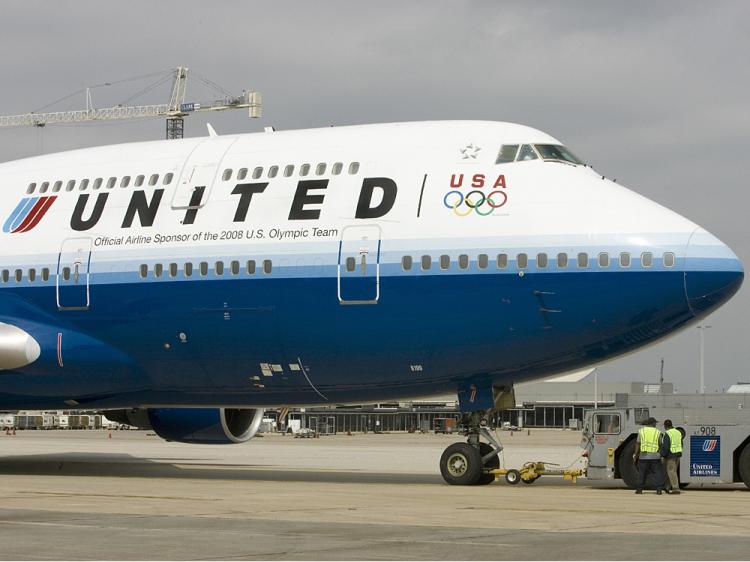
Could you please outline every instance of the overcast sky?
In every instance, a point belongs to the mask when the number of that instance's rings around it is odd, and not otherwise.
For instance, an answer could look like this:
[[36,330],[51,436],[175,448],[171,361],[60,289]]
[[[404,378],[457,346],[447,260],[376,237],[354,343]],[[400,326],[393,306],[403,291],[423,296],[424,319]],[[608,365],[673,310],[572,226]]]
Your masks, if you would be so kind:
[[[234,92],[252,88],[264,94],[264,118],[251,121],[242,110],[186,119],[186,136],[204,136],[207,119],[221,132],[253,132],[269,124],[283,129],[391,121],[438,119],[483,119],[518,122],[549,132],[606,175],[694,220],[729,244],[746,264],[750,264],[750,197],[747,180],[750,140],[750,64],[750,1],[609,2],[391,1],[364,2],[344,1],[131,1],[125,2],[3,0],[0,57],[2,114],[26,113],[88,86],[171,69],[180,64]],[[163,120],[0,130],[0,160],[98,144],[163,138]],[[750,281],[729,304],[709,318],[706,334],[706,372],[709,391],[750,379],[750,342],[746,318],[750,310]],[[698,330],[693,328],[661,344],[599,368],[605,379],[657,381],[661,357],[665,359],[665,379],[674,381],[679,391],[694,392],[698,385]],[[120,103],[153,82],[154,78],[92,89],[96,106]],[[198,101],[214,99],[213,92],[192,80],[187,99]],[[132,101],[136,103],[166,103],[168,85]],[[49,109],[84,108],[83,92]]]

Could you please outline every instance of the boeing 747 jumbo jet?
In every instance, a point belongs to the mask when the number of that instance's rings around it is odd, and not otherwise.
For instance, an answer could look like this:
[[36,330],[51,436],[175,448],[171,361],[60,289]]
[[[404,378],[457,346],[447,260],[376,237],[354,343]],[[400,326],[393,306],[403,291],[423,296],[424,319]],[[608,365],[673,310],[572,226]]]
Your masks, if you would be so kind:
[[242,443],[256,435],[265,407],[358,403],[451,392],[457,393],[469,440],[448,446],[439,464],[449,484],[490,483],[500,447],[481,420],[511,392],[512,384],[582,369],[645,346],[700,320],[730,298],[743,282],[743,267],[728,247],[691,221],[601,176],[550,135],[528,127],[507,123],[458,121],[389,124],[223,136],[105,146],[31,158],[0,165],[0,409],[98,409],[155,431],[165,439],[190,443]]

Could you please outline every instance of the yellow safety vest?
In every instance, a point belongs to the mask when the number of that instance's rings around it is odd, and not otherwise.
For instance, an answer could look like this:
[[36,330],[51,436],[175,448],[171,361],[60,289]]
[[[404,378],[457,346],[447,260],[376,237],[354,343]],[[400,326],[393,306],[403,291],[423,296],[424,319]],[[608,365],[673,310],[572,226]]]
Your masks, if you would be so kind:
[[656,428],[648,426],[642,428],[639,430],[640,442],[640,453],[655,453],[659,452],[659,439],[661,432]]
[[670,453],[681,453],[683,449],[682,446],[682,435],[679,430],[674,428],[670,428],[666,432],[670,439]]

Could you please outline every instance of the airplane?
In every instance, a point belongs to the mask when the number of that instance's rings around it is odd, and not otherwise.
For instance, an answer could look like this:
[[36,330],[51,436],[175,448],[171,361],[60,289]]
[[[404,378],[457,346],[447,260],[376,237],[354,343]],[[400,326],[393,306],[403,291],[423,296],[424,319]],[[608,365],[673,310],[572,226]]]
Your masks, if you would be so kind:
[[524,125],[486,121],[430,121],[278,131],[102,146],[28,158],[0,164],[0,409],[98,409],[111,418],[154,430],[161,438],[188,443],[244,443],[255,435],[267,408],[360,403],[456,392],[468,439],[447,447],[439,463],[444,480],[455,485],[488,484],[502,447],[486,429],[487,414],[511,396],[513,384],[581,370],[643,347],[696,323],[727,301],[741,286],[745,272],[737,256],[716,237],[684,217],[602,176],[554,137]]

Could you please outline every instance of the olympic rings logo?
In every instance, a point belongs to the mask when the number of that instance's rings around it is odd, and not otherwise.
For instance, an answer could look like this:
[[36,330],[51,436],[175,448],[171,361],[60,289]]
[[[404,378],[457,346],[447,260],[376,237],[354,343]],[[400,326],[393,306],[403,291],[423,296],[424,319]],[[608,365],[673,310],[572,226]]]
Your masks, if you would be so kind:
[[[465,217],[472,213],[472,211],[481,216],[489,216],[494,210],[504,206],[507,202],[508,198],[505,192],[500,190],[493,191],[489,195],[485,195],[483,191],[477,190],[472,191],[464,195],[461,191],[454,190],[446,193],[444,197],[444,204],[447,208],[452,209],[457,216]],[[467,210],[459,210],[460,207],[465,204]],[[481,209],[486,206],[486,210]]]

